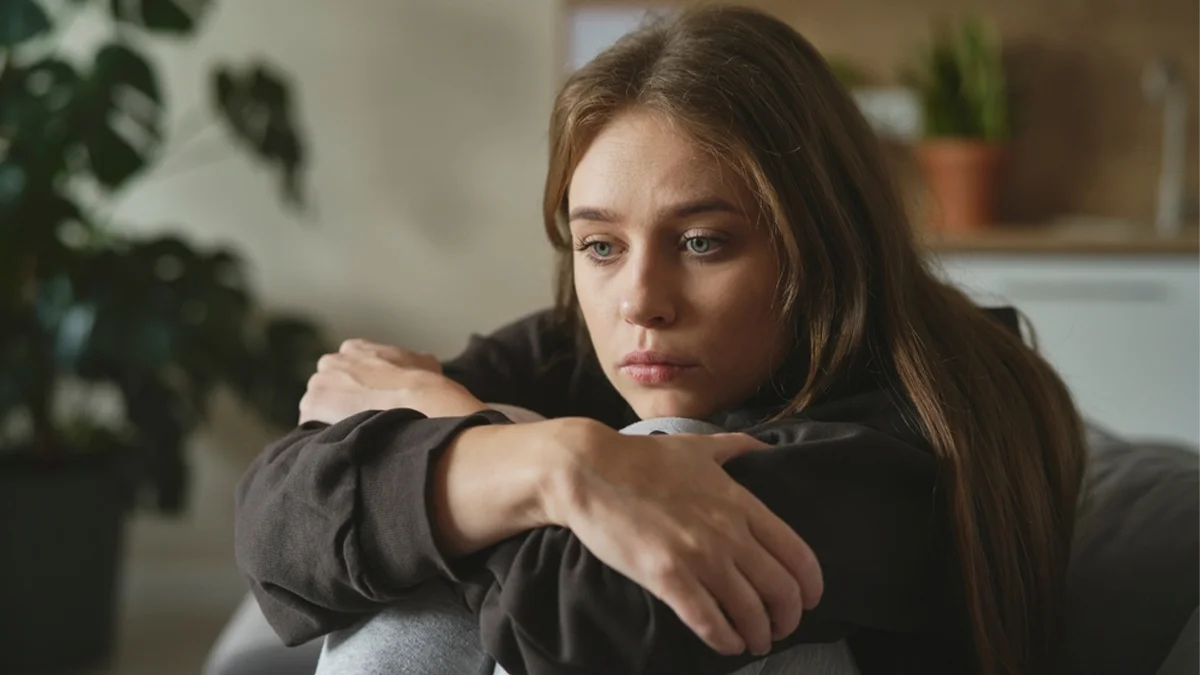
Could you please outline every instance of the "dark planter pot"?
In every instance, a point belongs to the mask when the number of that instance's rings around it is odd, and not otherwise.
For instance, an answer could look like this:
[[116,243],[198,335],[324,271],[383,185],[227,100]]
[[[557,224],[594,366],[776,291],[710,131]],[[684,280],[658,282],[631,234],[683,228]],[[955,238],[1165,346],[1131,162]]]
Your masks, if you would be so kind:
[[27,674],[65,672],[104,664],[112,653],[116,608],[116,589],[127,501],[120,460],[102,453],[44,457],[0,452],[0,669],[0,673]]

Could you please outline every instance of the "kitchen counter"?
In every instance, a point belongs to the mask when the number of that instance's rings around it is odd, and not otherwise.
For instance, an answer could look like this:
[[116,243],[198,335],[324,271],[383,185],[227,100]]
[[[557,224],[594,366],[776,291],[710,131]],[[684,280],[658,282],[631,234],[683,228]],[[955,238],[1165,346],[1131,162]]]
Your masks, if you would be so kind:
[[918,230],[918,238],[928,250],[936,254],[1015,254],[1108,256],[1143,255],[1197,256],[1200,252],[1200,231],[1195,224],[1187,225],[1179,235],[1169,236],[1159,235],[1149,227],[1114,224],[1099,222],[1051,224],[1038,225],[997,225],[974,232],[940,232],[929,230]]

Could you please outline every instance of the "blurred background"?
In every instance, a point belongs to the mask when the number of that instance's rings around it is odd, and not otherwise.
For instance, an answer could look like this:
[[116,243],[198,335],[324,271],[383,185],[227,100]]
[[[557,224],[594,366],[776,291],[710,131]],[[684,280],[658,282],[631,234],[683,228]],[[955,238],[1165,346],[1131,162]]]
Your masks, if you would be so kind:
[[[26,639],[27,662],[0,666],[0,673],[36,672],[58,657],[68,672],[122,675],[199,672],[217,635],[245,594],[232,555],[232,490],[251,459],[288,424],[316,354],[352,335],[451,357],[469,337],[550,303],[551,258],[539,223],[548,113],[564,76],[652,13],[670,12],[689,3],[561,0],[4,0],[0,10],[0,335],[0,575],[0,607],[38,605],[38,578],[72,589],[65,604],[40,602],[48,627],[82,641]],[[1200,265],[1197,240],[1197,83],[1200,76],[1200,8],[1194,0],[1000,0],[963,3],[953,0],[749,1],[791,23],[825,54],[885,142],[933,264],[983,302],[1013,304],[1028,315],[1041,348],[1069,383],[1085,415],[1118,434],[1187,444],[1200,443]],[[17,630],[39,620],[11,610],[0,622],[0,645]],[[95,506],[115,491],[115,506]]]

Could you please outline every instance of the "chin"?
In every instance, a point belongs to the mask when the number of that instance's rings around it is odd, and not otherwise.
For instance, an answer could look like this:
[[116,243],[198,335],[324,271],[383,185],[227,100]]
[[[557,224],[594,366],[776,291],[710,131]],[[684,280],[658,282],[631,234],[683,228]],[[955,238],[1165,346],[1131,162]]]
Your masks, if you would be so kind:
[[668,417],[678,417],[696,419],[705,419],[713,413],[712,407],[703,398],[687,392],[655,390],[643,390],[631,392],[624,392],[626,399],[640,419],[650,419]]

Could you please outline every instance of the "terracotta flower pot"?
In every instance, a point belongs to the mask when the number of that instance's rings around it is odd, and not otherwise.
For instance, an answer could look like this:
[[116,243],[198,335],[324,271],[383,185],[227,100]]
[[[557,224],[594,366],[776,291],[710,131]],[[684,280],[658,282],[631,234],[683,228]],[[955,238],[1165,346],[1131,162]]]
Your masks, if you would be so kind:
[[930,211],[931,223],[936,229],[958,231],[979,230],[995,223],[995,209],[1004,155],[1004,146],[973,139],[946,138],[925,140],[918,147],[918,156],[929,190],[932,202]]

